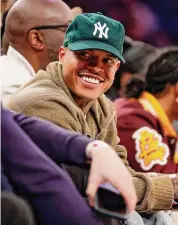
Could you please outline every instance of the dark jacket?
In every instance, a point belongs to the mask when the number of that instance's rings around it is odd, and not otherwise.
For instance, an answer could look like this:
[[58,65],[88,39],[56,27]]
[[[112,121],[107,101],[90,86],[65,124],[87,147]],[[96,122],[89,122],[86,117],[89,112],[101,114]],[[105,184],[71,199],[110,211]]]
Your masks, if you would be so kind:
[[[58,225],[83,224],[83,218],[85,218],[85,224],[101,224],[79,194],[68,175],[51,160],[47,155],[49,155],[53,160],[63,162],[73,162],[79,164],[85,164],[85,151],[86,146],[90,141],[86,138],[75,133],[69,132],[50,123],[36,118],[29,118],[19,114],[15,114],[4,109],[1,110],[2,128],[2,140],[1,144],[2,154],[2,165],[4,169],[4,173],[17,194],[28,200],[31,205],[40,224],[45,225]],[[37,147],[39,146],[44,152],[43,152]]]

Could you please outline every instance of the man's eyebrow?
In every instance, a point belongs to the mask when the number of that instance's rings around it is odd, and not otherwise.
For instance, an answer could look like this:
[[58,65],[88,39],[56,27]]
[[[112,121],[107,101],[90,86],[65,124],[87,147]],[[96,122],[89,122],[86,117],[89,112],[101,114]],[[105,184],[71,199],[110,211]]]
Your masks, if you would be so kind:
[[[118,60],[118,59],[119,58],[114,55],[110,53],[109,54],[108,52],[107,57],[111,57]],[[83,51],[94,52],[96,50],[94,49],[87,49],[85,50],[80,50],[78,51]]]
[[107,56],[110,57],[117,59],[118,59],[115,55],[108,53]]

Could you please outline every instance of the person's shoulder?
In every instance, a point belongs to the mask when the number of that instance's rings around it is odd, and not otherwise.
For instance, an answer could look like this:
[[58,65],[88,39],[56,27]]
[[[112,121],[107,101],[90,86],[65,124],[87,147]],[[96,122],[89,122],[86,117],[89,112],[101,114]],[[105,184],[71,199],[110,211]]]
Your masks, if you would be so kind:
[[147,116],[151,114],[150,113],[144,109],[142,105],[139,103],[140,102],[134,99],[130,99],[120,98],[118,99],[113,102],[116,108],[118,117],[125,117],[131,115],[140,116],[138,115],[143,115]]
[[148,123],[152,126],[154,126],[158,124],[159,122],[158,118],[153,115],[149,112],[145,110],[141,104],[136,100],[132,100],[121,98],[122,99],[117,99],[114,103],[116,108],[117,114],[117,119],[119,124],[125,123],[134,125],[134,123],[143,123],[144,125],[144,121],[147,125]]
[[142,106],[137,100],[133,99],[122,98],[118,98],[113,102],[117,110],[120,111],[128,109],[131,109],[128,111],[132,111],[143,110],[143,107]]
[[22,65],[8,56],[6,55],[4,55],[0,57],[0,63],[2,71],[1,70],[2,76],[4,71],[9,72],[10,72],[11,78],[12,76],[13,78],[12,73],[16,73],[17,71],[17,75],[15,76],[17,76],[19,71],[23,70],[23,67],[19,65]]
[[22,109],[39,101],[43,102],[44,100],[44,104],[47,99],[51,101],[56,101],[56,99],[60,100],[60,96],[62,98],[64,94],[62,89],[57,86],[49,76],[47,76],[45,71],[39,71],[34,78],[20,87],[17,91],[13,93],[9,100],[8,105],[11,105],[11,103],[16,103]]

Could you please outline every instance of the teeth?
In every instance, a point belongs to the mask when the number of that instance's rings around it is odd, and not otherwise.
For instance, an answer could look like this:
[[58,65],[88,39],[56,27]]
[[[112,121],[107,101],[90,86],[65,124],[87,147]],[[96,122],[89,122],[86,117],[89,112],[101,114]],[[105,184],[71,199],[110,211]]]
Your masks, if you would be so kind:
[[94,78],[90,78],[85,76],[81,78],[83,79],[83,80],[88,82],[91,83],[98,84],[99,82],[99,80]]

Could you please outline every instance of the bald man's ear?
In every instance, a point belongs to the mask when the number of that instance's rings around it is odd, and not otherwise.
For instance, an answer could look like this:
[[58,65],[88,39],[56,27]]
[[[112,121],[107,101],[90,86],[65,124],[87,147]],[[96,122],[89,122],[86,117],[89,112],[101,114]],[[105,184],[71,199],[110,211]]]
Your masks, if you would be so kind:
[[62,60],[65,55],[66,51],[66,48],[63,46],[62,45],[59,49],[59,60]]
[[45,41],[44,38],[44,34],[41,32],[37,30],[31,30],[28,34],[28,41],[30,45],[34,50],[38,51],[42,51],[44,49],[45,45],[44,46]]

